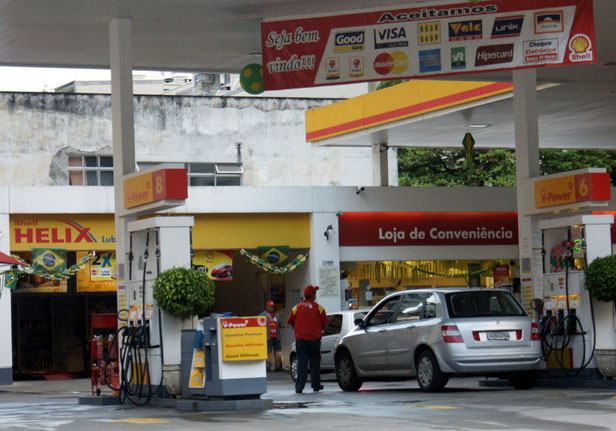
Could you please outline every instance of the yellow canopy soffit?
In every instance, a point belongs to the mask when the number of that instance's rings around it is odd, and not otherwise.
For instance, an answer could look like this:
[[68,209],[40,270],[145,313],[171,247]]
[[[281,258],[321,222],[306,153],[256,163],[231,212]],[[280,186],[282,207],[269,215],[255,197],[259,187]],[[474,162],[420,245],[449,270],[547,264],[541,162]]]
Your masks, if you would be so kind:
[[386,125],[431,113],[509,93],[513,91],[513,83],[419,80],[414,80],[333,104],[306,111],[306,141],[316,142],[370,128]]

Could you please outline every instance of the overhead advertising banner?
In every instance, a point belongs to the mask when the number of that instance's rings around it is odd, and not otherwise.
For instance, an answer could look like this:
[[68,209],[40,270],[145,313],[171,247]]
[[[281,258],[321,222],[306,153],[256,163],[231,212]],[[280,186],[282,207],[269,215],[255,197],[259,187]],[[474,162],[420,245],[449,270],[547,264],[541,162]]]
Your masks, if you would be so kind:
[[309,16],[261,22],[264,90],[274,90],[379,80],[439,76],[509,69],[592,63],[596,60],[592,0],[490,0],[478,2],[435,2],[421,7],[358,12],[324,16]]
[[265,317],[244,317],[240,318],[220,318],[221,330],[222,356],[222,361],[234,361],[263,360],[267,359],[267,322]]
[[214,250],[200,250],[194,252],[193,261],[193,267],[203,272],[211,279],[215,281],[231,281],[233,273],[232,269],[233,255],[233,250],[216,251]]
[[344,213],[339,218],[339,240],[340,246],[403,246],[426,245],[518,245],[518,233],[517,212],[496,212],[484,213],[480,212],[446,213],[404,213],[400,212],[368,213]]

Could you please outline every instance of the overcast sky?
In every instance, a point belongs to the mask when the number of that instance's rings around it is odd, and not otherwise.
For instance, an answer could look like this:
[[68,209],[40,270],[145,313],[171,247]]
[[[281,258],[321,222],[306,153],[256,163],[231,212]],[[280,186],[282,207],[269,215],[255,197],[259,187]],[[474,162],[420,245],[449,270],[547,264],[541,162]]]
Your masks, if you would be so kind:
[[[44,68],[4,67],[0,67],[0,91],[8,91],[39,92],[46,91],[53,92],[55,88],[72,81],[79,80],[110,80],[110,70],[76,69]],[[133,74],[145,75],[149,77],[160,77],[164,75],[169,75],[169,72],[134,71]]]

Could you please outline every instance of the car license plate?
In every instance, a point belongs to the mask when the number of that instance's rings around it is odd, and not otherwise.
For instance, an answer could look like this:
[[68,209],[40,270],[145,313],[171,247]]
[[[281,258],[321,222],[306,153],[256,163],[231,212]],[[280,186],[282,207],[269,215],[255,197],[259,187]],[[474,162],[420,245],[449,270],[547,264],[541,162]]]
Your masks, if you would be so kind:
[[487,334],[487,339],[490,340],[508,340],[510,339],[509,334],[508,332],[500,331],[488,331]]

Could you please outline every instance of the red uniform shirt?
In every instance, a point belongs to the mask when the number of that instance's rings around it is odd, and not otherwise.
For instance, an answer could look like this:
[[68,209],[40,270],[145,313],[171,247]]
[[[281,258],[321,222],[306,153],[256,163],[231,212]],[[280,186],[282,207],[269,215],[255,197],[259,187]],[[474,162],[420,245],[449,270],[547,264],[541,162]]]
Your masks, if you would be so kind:
[[308,340],[319,340],[322,336],[322,331],[329,322],[326,315],[325,309],[311,299],[306,299],[301,303],[293,307],[289,316],[287,323],[295,328],[295,339]]
[[269,329],[270,338],[273,339],[277,339],[278,331],[278,317],[276,312],[272,313],[267,312],[267,314]]

